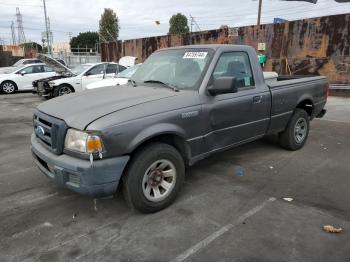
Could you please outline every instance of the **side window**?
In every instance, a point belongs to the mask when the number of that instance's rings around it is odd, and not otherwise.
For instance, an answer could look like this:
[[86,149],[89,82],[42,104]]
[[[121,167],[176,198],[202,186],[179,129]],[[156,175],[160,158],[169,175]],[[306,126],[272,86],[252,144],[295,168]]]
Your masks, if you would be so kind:
[[127,69],[127,68],[121,65],[118,65],[119,69],[119,72],[121,72]]
[[25,68],[20,70],[18,73],[31,74],[33,73],[34,66],[29,66]]
[[101,65],[97,65],[93,67],[93,68],[88,71],[89,76],[90,75],[94,75],[103,74],[105,69],[105,64],[99,64]]
[[108,64],[106,71],[106,74],[114,74],[120,72],[120,69],[118,65],[116,64]]
[[53,72],[54,70],[49,67],[45,65],[44,67],[44,71],[47,72]]
[[44,72],[44,68],[43,65],[36,65],[32,66],[33,68],[32,74],[33,73],[43,73]]
[[252,72],[250,63],[248,55],[244,52],[230,52],[226,53],[223,53],[220,58],[214,70],[213,75],[214,79],[223,76],[230,76],[235,77],[237,88],[243,89],[253,87],[255,86],[254,78]]

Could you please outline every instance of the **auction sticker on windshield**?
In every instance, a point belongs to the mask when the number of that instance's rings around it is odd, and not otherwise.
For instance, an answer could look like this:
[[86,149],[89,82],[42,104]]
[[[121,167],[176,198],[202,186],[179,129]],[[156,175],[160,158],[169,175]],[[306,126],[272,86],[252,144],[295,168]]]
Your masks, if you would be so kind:
[[183,59],[203,59],[207,56],[208,52],[186,52],[183,57]]

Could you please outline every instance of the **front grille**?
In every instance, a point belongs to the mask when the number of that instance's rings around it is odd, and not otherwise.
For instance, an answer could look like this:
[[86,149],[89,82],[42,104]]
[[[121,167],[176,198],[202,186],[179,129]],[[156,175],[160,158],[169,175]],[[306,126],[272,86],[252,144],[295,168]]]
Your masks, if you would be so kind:
[[33,123],[36,136],[49,150],[56,154],[60,154],[63,152],[64,140],[67,128],[67,127],[64,121],[45,114],[38,111],[34,113]]
[[38,90],[39,92],[43,92],[44,90],[44,82],[43,81],[39,81],[38,84]]

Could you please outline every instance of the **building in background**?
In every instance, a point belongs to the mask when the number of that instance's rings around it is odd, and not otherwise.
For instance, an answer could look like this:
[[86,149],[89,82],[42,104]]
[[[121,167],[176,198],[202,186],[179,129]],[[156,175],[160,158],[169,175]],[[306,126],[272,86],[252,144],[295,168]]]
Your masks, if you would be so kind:
[[57,52],[70,52],[70,46],[69,42],[56,42],[52,44],[52,51],[56,53]]

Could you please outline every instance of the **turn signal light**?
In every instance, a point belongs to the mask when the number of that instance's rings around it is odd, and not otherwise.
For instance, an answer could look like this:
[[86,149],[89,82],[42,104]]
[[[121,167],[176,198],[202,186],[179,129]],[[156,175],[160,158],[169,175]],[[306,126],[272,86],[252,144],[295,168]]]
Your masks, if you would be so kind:
[[87,152],[90,153],[98,152],[102,152],[103,149],[102,142],[101,138],[97,136],[93,135],[89,135],[87,139]]

